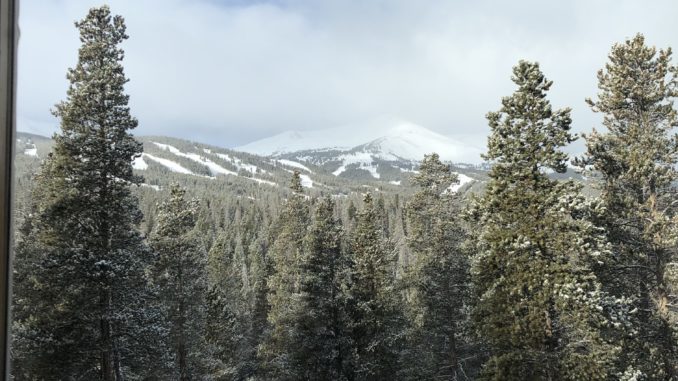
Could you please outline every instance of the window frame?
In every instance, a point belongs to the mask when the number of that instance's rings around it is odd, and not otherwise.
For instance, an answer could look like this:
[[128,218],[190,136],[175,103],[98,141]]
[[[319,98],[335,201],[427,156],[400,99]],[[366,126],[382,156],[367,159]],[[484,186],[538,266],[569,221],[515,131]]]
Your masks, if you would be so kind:
[[19,0],[0,0],[0,117],[4,127],[0,136],[0,284],[0,358],[0,376],[4,381],[9,379],[10,310],[11,296],[11,274],[13,230],[12,216],[13,186],[13,164],[16,129],[16,77],[17,45],[19,33],[17,20],[18,14]]

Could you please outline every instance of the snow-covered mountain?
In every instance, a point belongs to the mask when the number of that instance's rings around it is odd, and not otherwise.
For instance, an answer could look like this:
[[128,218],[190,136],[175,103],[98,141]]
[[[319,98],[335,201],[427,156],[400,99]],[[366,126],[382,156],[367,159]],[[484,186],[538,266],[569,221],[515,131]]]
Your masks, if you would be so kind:
[[[178,182],[191,187],[219,187],[249,197],[260,198],[262,192],[275,193],[284,192],[288,185],[292,171],[300,171],[302,185],[311,193],[342,195],[371,189],[388,192],[395,191],[409,192],[412,185],[409,179],[418,169],[419,161],[426,151],[417,151],[418,138],[427,134],[426,130],[416,130],[417,126],[401,124],[397,127],[405,130],[347,149],[336,149],[305,150],[281,154],[263,156],[165,136],[136,137],[143,145],[143,153],[133,160],[133,168],[145,178],[143,188],[161,190],[173,182]],[[53,141],[45,137],[20,132],[16,144],[18,165],[26,172],[34,171],[52,148]],[[483,169],[455,164],[452,169],[460,175],[460,183],[452,187],[450,191],[465,191],[485,178]],[[411,134],[411,141],[401,141]]]
[[236,148],[234,150],[265,156],[308,163],[318,166],[338,177],[379,179],[396,184],[404,178],[404,173],[414,172],[425,155],[435,152],[439,154],[442,160],[452,163],[478,164],[481,160],[480,155],[481,150],[413,123],[393,117],[380,117],[366,122],[327,129],[311,131],[289,131]]
[[422,159],[424,155],[434,152],[438,153],[443,160],[460,163],[480,163],[480,149],[468,145],[410,122],[392,117],[380,117],[369,121],[327,129],[308,131],[289,131],[235,148],[235,150],[265,156],[281,156],[304,151],[311,151],[320,152],[327,151],[347,153],[365,152],[374,158],[389,161],[396,161],[401,160],[418,161]]

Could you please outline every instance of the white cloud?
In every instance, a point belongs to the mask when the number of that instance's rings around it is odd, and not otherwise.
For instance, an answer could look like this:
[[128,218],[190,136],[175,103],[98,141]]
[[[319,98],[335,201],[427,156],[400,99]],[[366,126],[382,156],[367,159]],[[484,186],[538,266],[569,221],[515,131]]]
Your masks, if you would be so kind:
[[[547,76],[555,82],[551,97],[555,107],[573,106],[575,131],[587,131],[598,122],[583,101],[596,93],[596,72],[604,63],[611,44],[642,31],[650,44],[678,47],[675,19],[678,3],[667,1],[578,1],[556,4],[539,1],[506,2],[392,1],[279,1],[275,2],[145,1],[123,0],[109,2],[113,12],[125,16],[130,38],[125,44],[125,64],[133,113],[141,120],[137,134],[178,136],[225,146],[235,146],[288,129],[326,128],[383,115],[396,115],[435,130],[483,146],[487,130],[484,114],[499,107],[501,97],[514,90],[510,78],[511,66],[522,58],[539,61]],[[79,42],[73,23],[99,2],[80,0],[22,1],[19,73],[19,128],[50,135],[57,123],[48,110],[66,95],[65,69],[75,64]]]

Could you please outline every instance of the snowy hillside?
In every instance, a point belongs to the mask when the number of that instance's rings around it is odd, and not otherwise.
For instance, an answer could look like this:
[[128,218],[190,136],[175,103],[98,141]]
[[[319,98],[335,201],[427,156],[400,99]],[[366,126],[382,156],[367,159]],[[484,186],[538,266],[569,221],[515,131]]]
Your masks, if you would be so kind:
[[422,159],[424,155],[433,152],[438,153],[444,161],[471,163],[480,163],[480,150],[415,124],[394,117],[381,117],[362,123],[342,126],[335,128],[311,131],[289,131],[235,148],[235,150],[265,156],[277,156],[304,151],[312,151],[321,152],[325,151],[356,152],[365,152],[376,158],[389,161],[404,160],[417,161]]
[[382,159],[392,161],[402,159],[414,161],[419,161],[427,154],[434,152],[439,154],[442,160],[460,163],[479,163],[480,159],[480,150],[469,146],[415,124],[405,122],[401,122],[390,128],[387,134],[355,148],[353,150],[371,153]]
[[[389,135],[346,150],[308,150],[270,156],[262,156],[193,142],[181,139],[158,136],[136,138],[143,142],[144,152],[133,160],[133,168],[146,179],[144,186],[158,190],[175,181],[190,184],[209,182],[223,186],[234,187],[250,197],[255,197],[256,189],[274,192],[287,187],[292,171],[301,171],[302,186],[319,192],[344,195],[351,192],[362,192],[365,186],[387,192],[395,191],[408,192],[411,185],[409,178],[418,171],[419,157],[424,157],[428,143],[437,150],[449,143],[446,138],[414,125],[403,122],[392,127]],[[17,148],[22,161],[40,162],[51,149],[51,139],[35,135],[19,133]],[[449,190],[457,192],[462,188],[467,189],[484,179],[484,170],[473,166],[453,165],[453,170],[460,175],[460,183]]]

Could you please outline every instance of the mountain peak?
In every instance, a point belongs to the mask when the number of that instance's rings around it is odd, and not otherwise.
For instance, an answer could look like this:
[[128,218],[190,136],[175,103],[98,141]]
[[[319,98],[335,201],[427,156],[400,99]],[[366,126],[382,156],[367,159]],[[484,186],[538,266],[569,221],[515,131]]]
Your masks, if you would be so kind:
[[403,159],[408,160],[421,160],[425,154],[435,152],[439,154],[442,159],[457,162],[477,163],[480,159],[479,155],[480,150],[474,148],[404,119],[391,116],[382,116],[362,122],[328,129],[305,131],[288,131],[235,148],[235,150],[266,156],[274,156],[301,151],[332,149],[342,151],[358,151],[363,150],[385,160]]

